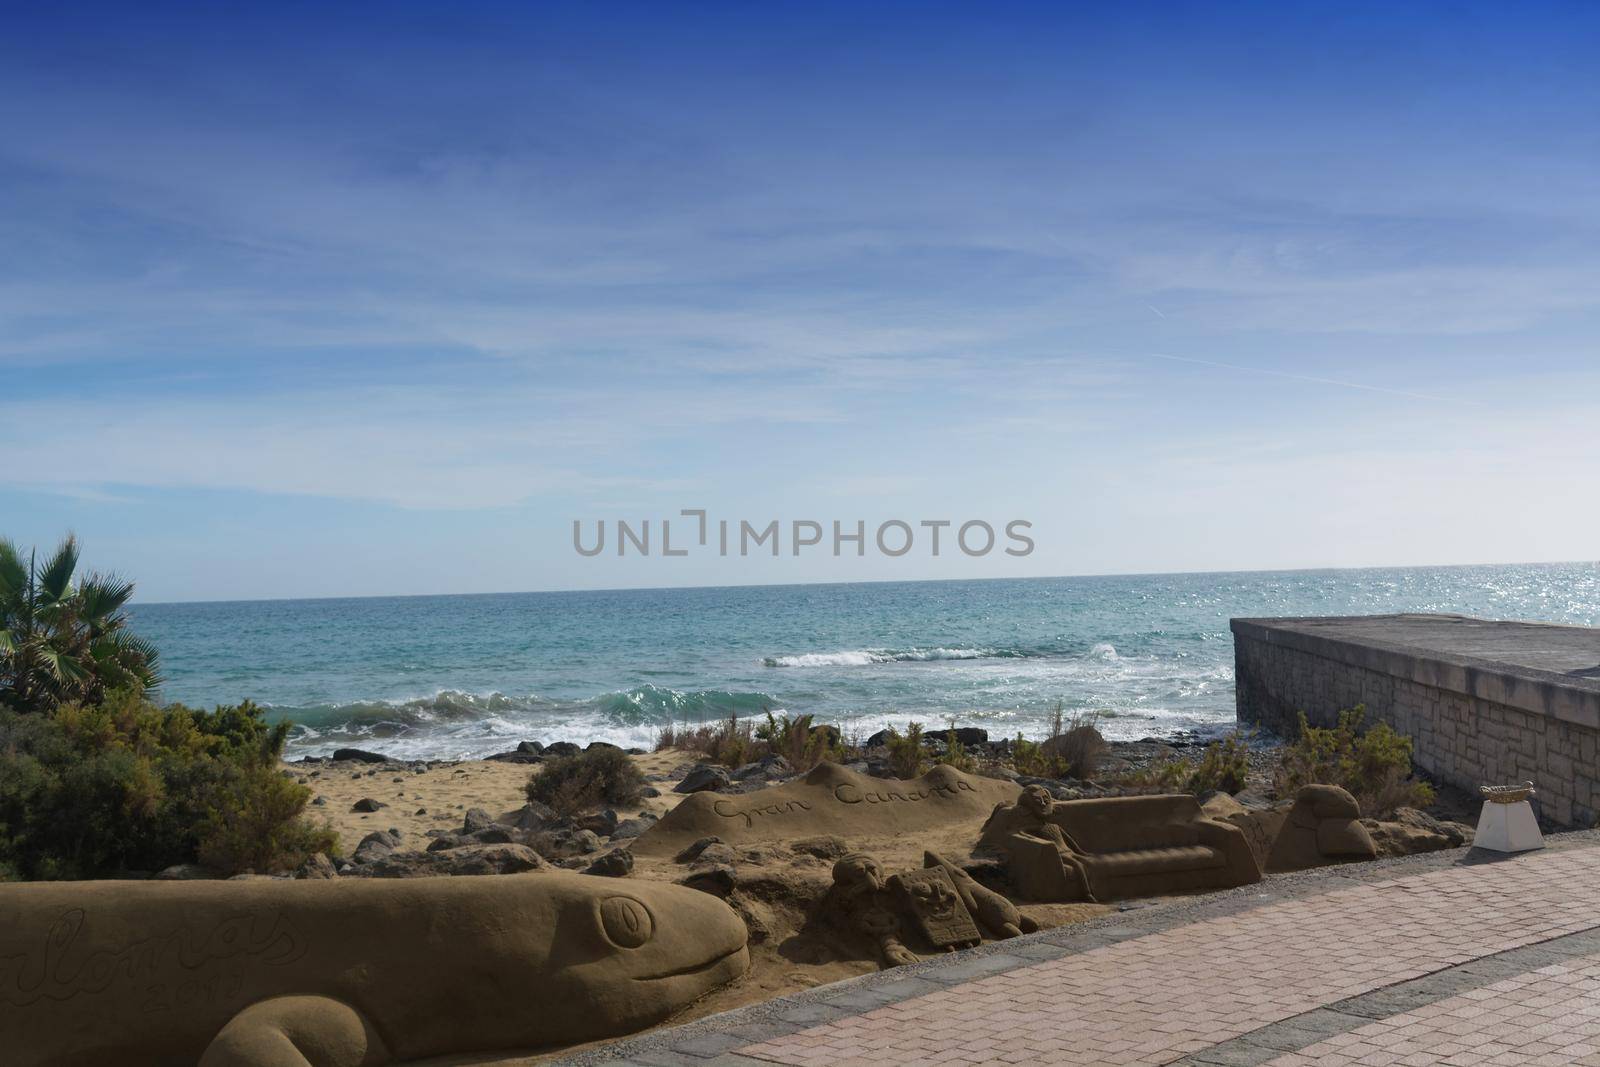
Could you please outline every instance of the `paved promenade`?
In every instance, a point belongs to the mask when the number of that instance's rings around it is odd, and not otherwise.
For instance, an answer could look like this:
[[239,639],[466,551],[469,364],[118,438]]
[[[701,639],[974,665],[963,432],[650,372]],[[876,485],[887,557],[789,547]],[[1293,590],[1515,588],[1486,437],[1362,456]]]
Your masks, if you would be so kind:
[[1337,1065],[1600,1064],[1600,839],[1600,834],[1561,835],[1545,851],[1496,860],[1461,852],[1312,872],[1190,902],[1130,912],[1086,927],[1068,927],[772,1002],[576,1056],[574,1062],[682,1067],[869,1064],[897,1067],[978,1063],[1113,1065]]

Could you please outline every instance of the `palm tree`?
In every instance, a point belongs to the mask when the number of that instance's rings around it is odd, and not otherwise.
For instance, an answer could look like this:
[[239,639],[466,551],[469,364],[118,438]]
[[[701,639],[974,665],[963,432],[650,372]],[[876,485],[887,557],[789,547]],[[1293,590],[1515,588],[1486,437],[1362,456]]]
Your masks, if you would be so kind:
[[66,701],[99,703],[110,690],[132,686],[151,690],[160,684],[155,647],[127,630],[124,609],[134,590],[133,583],[113,575],[90,573],[74,585],[80,550],[70,534],[41,566],[32,551],[25,562],[16,544],[0,538],[0,705],[23,711],[44,711]]

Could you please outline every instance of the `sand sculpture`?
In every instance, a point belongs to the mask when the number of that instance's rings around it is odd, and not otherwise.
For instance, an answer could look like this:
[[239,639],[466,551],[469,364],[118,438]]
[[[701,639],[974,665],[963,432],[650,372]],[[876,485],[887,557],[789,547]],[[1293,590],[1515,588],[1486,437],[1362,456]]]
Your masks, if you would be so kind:
[[637,840],[632,850],[639,855],[674,855],[693,842],[713,835],[730,844],[783,841],[822,835],[836,835],[848,838],[878,834],[908,833],[944,827],[955,821],[983,819],[997,804],[1014,802],[1020,790],[1010,782],[968,775],[944,764],[910,781],[872,778],[832,763],[821,763],[800,779],[749,794],[724,795],[708,792],[692,794]]
[[925,868],[941,867],[949,877],[967,910],[991,939],[1005,939],[1038,930],[1037,925],[1032,920],[1025,918],[1011,901],[1001,894],[981,885],[965,871],[930,850],[924,853]]
[[833,870],[834,888],[822,906],[832,917],[873,944],[884,967],[916,962],[920,957],[904,942],[908,933],[915,936],[922,948],[946,952],[977,945],[985,938],[1001,939],[1036,930],[1038,925],[1023,917],[1007,898],[977,883],[969,874],[932,852],[924,852],[924,868],[886,877],[881,863],[869,854],[855,853],[839,859]]
[[1335,863],[1374,859],[1377,854],[1376,846],[1367,830],[1360,821],[1361,813],[1358,803],[1349,792],[1337,786],[1314,784],[1301,787],[1273,843],[1266,865],[1269,871],[1291,871]]
[[0,885],[0,1026],[7,1065],[167,1065],[364,1067],[455,1052],[528,1049],[623,1034],[652,1024],[747,970],[746,928],[726,904],[701,892],[669,885],[628,884],[559,871],[493,877],[398,880],[32,883]]
[[906,947],[900,937],[901,925],[899,917],[887,893],[887,882],[881,866],[875,858],[862,853],[854,853],[838,859],[833,870],[834,889],[823,906],[833,912],[833,918],[866,937],[875,947],[883,966],[888,967],[917,962],[919,957]]
[[1193,795],[1138,796],[1057,802],[1041,787],[1029,787],[1015,803],[997,807],[982,830],[979,846],[1008,856],[1012,881],[1022,896],[1044,901],[1105,900],[1178,891],[1236,886],[1259,881],[1262,872],[1243,832],[1234,825],[1207,818]]
[[936,948],[946,950],[974,947],[982,940],[977,924],[956,891],[947,873],[940,866],[896,874],[888,881],[923,938]]

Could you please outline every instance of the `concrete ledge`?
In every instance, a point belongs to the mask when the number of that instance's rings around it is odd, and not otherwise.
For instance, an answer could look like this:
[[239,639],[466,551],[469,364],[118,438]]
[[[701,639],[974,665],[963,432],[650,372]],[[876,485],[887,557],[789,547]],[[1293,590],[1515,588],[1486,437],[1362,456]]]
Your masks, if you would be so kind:
[[[1600,674],[1569,673],[1518,661],[1538,649],[1548,661],[1548,646],[1559,641],[1563,652],[1581,657],[1585,643],[1593,645],[1593,658],[1577,670],[1600,668],[1600,629],[1521,622],[1494,621],[1456,615],[1401,615],[1340,617],[1240,618],[1229,621],[1236,641],[1241,638],[1291,648],[1304,653],[1594,729],[1600,729]],[[1499,645],[1501,655],[1489,659],[1449,647],[1450,629],[1459,627],[1462,645],[1478,650]]]
[[1315,726],[1331,726],[1340,710],[1364,704],[1369,723],[1385,723],[1413,741],[1413,763],[1440,782],[1474,792],[1482,784],[1534,781],[1537,787],[1536,809],[1549,826],[1588,827],[1600,820],[1600,628],[1477,619],[1458,615],[1409,615],[1231,620],[1235,647],[1237,719],[1287,737],[1296,733],[1301,713]]

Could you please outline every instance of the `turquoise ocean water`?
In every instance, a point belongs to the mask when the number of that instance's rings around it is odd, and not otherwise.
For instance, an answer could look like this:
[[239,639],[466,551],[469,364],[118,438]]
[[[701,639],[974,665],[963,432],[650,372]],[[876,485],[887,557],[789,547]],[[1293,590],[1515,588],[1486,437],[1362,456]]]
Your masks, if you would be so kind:
[[1233,664],[1229,617],[1431,611],[1600,625],[1600,563],[1571,564],[992,580],[138,605],[133,625],[163,649],[166,699],[204,706],[248,697],[297,722],[291,755],[320,754],[342,745],[360,745],[407,756],[462,757],[503,751],[521,740],[605,740],[648,747],[660,725],[787,709],[868,733],[887,723],[983,725],[993,733],[1037,735],[1058,700],[1069,710],[1098,710],[1108,737],[1127,738],[1220,728],[1233,720]]

